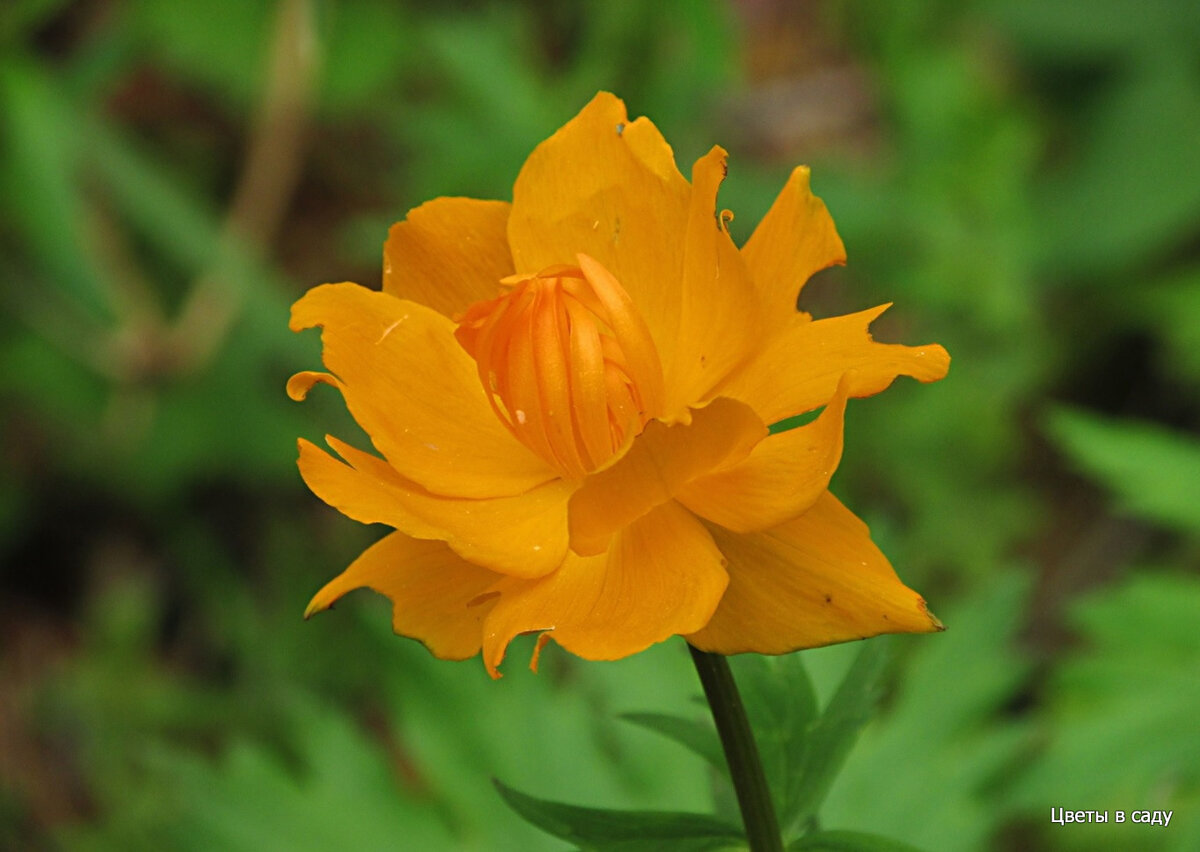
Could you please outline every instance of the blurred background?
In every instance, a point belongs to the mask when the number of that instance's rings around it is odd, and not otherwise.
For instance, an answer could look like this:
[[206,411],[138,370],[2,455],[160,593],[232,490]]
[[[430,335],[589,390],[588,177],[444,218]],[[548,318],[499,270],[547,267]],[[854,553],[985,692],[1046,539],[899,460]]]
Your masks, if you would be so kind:
[[[479,660],[448,664],[391,635],[387,601],[362,591],[308,624],[300,616],[309,597],[382,532],[349,521],[310,496],[295,470],[296,436],[357,435],[334,392],[297,406],[283,395],[287,376],[319,364],[318,336],[287,331],[288,304],[312,284],[346,279],[377,286],[387,225],[438,194],[507,199],[523,157],[604,87],[661,127],[684,169],[715,142],[732,152],[722,200],[744,240],[797,163],[808,163],[849,249],[849,266],[817,275],[800,304],[821,317],[896,301],[874,330],[877,340],[944,343],[955,358],[949,379],[927,387],[901,379],[883,396],[850,404],[845,459],[832,488],[871,524],[882,549],[950,627],[944,635],[903,639],[893,687],[833,790],[822,825],[875,831],[936,850],[1200,850],[1200,4],[1183,0],[1042,0],[526,2],[342,0],[7,0],[0,8],[0,848],[87,850],[562,850],[504,807],[489,778],[537,795],[597,806],[709,810],[713,780],[698,757],[617,717],[632,710],[704,715],[685,647],[677,639],[621,663],[585,664],[548,646],[540,676],[525,670],[529,642],[512,648],[503,681],[490,682]],[[1051,824],[1049,808],[1175,810],[1170,827]],[[805,652],[822,694],[827,696],[854,647]]]

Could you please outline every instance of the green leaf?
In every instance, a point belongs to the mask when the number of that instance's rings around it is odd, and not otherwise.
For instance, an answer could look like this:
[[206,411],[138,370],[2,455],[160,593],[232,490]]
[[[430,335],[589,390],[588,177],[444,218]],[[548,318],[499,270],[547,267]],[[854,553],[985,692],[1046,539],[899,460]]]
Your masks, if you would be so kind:
[[[435,790],[444,790],[467,839],[460,848],[504,852],[565,849],[567,845],[523,822],[497,794],[489,778],[499,777],[520,790],[546,790],[559,800],[616,808],[706,812],[712,800],[713,778],[702,759],[672,742],[616,719],[617,711],[637,708],[685,716],[698,712],[686,704],[696,676],[681,643],[666,643],[607,666],[588,665],[551,644],[543,650],[537,675],[521,664],[533,651],[533,636],[513,644],[504,678],[497,682],[488,677],[477,659],[453,665],[434,659],[417,643],[398,643],[392,633],[386,599],[350,603],[358,609],[369,603],[375,609],[361,613],[376,634],[381,654],[399,645],[400,660],[389,668],[388,690],[402,715],[410,748]],[[376,689],[380,664],[370,656],[359,665],[370,689]],[[502,735],[490,724],[482,724],[477,708],[487,706],[489,719],[504,719]],[[344,628],[333,618],[327,631],[331,640]]]
[[1118,504],[1126,511],[1169,527],[1192,532],[1200,532],[1200,440],[1149,423],[1106,418],[1066,408],[1058,408],[1050,413],[1047,423],[1049,433],[1079,468],[1115,494]]
[[[1146,807],[1174,810],[1177,818],[1200,809],[1200,731],[1196,724],[1196,708],[1200,706],[1200,684],[1195,663],[1200,657],[1200,634],[1196,629],[1196,613],[1200,611],[1200,582],[1194,576],[1146,571],[1117,586],[1091,593],[1071,606],[1068,614],[1082,641],[1054,673],[1048,685],[1048,711],[1042,715],[1044,747],[1018,779],[1011,802],[1049,835],[1062,830],[1045,822],[1046,804],[1085,802],[1087,808],[1128,810],[1133,802],[1154,802]],[[1186,820],[1151,838],[1142,825],[1079,826],[1079,848],[1112,850],[1137,849],[1183,852],[1200,848],[1200,825]]]
[[721,744],[711,720],[701,721],[668,714],[654,713],[622,713],[619,718],[660,734],[690,750],[701,757],[722,775],[728,778],[728,767]]
[[168,0],[145,0],[131,6],[130,26],[159,62],[187,80],[243,104],[252,99],[262,78],[268,42],[271,33],[273,4],[266,0],[209,0],[203,4],[181,4]]
[[108,810],[101,825],[62,831],[63,847],[74,849],[168,849],[192,852],[217,849],[235,852],[282,849],[310,852],[333,849],[375,850],[452,848],[453,840],[432,804],[403,789],[379,744],[365,735],[360,726],[342,712],[299,701],[290,720],[299,739],[301,769],[289,765],[277,752],[239,737],[214,761],[180,748],[153,743],[142,746],[144,770],[151,782],[127,785],[121,806]]
[[810,730],[818,717],[817,698],[800,653],[771,657],[755,654],[738,655],[730,660],[749,719],[766,776],[781,824],[787,825],[793,818],[802,819],[803,789]]
[[1200,583],[1191,577],[1147,573],[1121,585],[1090,595],[1072,606],[1070,617],[1086,642],[1057,672],[1050,687],[1050,743],[1043,760],[1031,767],[1022,784],[1021,800],[1031,806],[1059,796],[1064,801],[1088,801],[1091,808],[1162,796],[1170,798],[1169,790],[1200,792],[1200,736],[1195,725],[1196,709],[1200,704],[1200,681],[1196,676],[1196,660],[1200,658],[1200,634],[1196,630],[1196,613],[1200,612]]
[[663,849],[666,842],[670,848],[682,852],[712,852],[716,850],[745,849],[745,840],[740,830],[707,815],[682,813],[594,809],[534,798],[507,787],[498,780],[493,780],[496,788],[507,803],[524,819],[548,833],[578,845],[579,849],[609,852],[650,852]]
[[943,634],[894,640],[912,648],[887,709],[863,733],[820,812],[823,825],[849,827],[893,837],[933,850],[981,850],[1005,816],[988,794],[1001,773],[1015,762],[1030,733],[1028,720],[1005,712],[1029,674],[1029,663],[1015,650],[1014,633],[1024,624],[1029,583],[1020,572],[999,572],[959,602],[937,605],[949,629]]
[[[785,825],[801,800],[808,733],[817,716],[817,703],[814,688],[799,654],[772,656],[745,654],[732,657],[730,661],[748,717],[777,813]],[[633,713],[622,715],[624,719],[656,732],[682,745],[705,760],[727,780],[729,772],[722,746],[710,720],[698,721],[668,714]]]
[[1138,266],[1194,238],[1200,206],[1200,182],[1179,179],[1180,175],[1195,174],[1200,165],[1200,84],[1195,72],[1193,50],[1182,51],[1159,50],[1147,54],[1103,94],[1090,121],[1085,124],[1076,162],[1040,183],[1037,216],[1042,261],[1050,270],[1070,270],[1090,284],[1100,275],[1116,282],[1126,279],[1111,274]]
[[789,852],[919,852],[918,848],[908,844],[877,835],[851,831],[826,831],[811,834],[792,842],[787,848]]
[[406,6],[385,0],[360,0],[354,3],[322,4],[321,23],[325,60],[321,70],[321,106],[328,114],[341,116],[357,110],[370,110],[373,99],[391,99],[401,75],[411,70],[406,67],[414,57],[412,26]]
[[1095,62],[1114,54],[1163,49],[1163,43],[1176,40],[1183,45],[1192,44],[1200,34],[1200,10],[1193,4],[1179,3],[1174,0],[1091,0],[1086,3],[1047,3],[1040,0],[988,0],[984,7],[989,20],[1015,39],[1023,48],[1034,51],[1057,63]]
[[790,786],[794,789],[794,797],[787,803],[789,818],[783,822],[785,834],[792,833],[814,819],[831,786],[863,727],[871,717],[882,693],[884,678],[891,658],[889,638],[876,638],[864,643],[826,709],[813,725],[807,739],[802,762],[791,770],[797,775]]
[[1160,363],[1168,374],[1191,384],[1200,385],[1200,324],[1195,319],[1200,316],[1200,265],[1194,264],[1165,276],[1160,280],[1133,293],[1122,293],[1120,300],[1121,310],[1130,312],[1148,336],[1166,345]]

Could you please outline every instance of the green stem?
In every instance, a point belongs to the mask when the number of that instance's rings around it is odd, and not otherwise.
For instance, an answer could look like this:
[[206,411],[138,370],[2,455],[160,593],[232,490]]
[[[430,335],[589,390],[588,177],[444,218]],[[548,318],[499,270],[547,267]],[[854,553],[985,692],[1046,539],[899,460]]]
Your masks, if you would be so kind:
[[702,651],[688,645],[713,716],[722,745],[741,812],[751,852],[783,852],[784,848],[773,804],[753,735],[726,656]]

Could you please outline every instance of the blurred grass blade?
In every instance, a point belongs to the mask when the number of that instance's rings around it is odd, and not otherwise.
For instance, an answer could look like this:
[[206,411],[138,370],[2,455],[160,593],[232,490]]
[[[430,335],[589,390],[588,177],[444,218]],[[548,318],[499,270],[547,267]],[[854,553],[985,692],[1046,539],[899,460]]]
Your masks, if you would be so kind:
[[13,44],[24,38],[41,26],[67,4],[68,0],[9,0],[0,6],[0,44]]
[[80,177],[81,141],[91,134],[81,130],[78,109],[68,99],[63,90],[31,63],[7,58],[0,66],[0,189],[9,199],[21,199],[4,207],[44,271],[46,276],[72,303],[99,318],[111,319],[113,312],[108,289],[97,268],[90,263],[87,214]]
[[214,266],[214,254],[222,245],[219,217],[211,202],[185,190],[184,184],[136,146],[114,127],[101,126],[91,141],[91,154],[113,202],[135,228],[154,245],[189,272],[194,273]]

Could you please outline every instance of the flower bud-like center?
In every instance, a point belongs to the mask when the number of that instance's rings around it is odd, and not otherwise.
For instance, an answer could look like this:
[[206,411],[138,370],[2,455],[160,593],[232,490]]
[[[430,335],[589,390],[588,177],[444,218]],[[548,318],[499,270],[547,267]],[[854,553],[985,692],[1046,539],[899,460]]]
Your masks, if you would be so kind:
[[477,363],[479,377],[496,414],[513,435],[549,462],[567,478],[580,478],[604,465],[626,441],[639,433],[649,419],[661,414],[663,394],[661,366],[655,345],[642,318],[618,280],[594,259],[580,254],[578,267],[555,266],[533,275],[514,275],[500,282],[510,289],[493,299],[474,303],[461,315],[455,337]]

